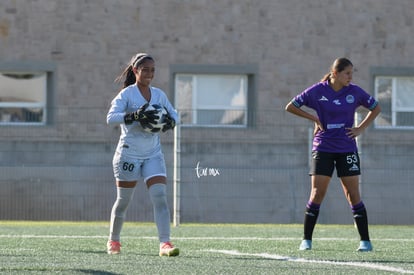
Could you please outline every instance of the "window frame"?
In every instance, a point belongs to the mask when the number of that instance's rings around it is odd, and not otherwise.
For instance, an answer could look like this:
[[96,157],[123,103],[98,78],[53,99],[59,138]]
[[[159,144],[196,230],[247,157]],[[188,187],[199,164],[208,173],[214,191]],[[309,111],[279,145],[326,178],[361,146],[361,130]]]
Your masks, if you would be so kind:
[[[371,87],[374,92],[374,96],[378,101],[378,93],[376,85],[376,80],[378,77],[391,78],[392,84],[394,88],[396,84],[395,78],[414,78],[414,68],[408,67],[399,67],[395,68],[389,67],[373,67],[370,72],[371,76]],[[395,125],[396,121],[395,117],[397,112],[400,112],[395,108],[400,109],[395,106],[395,95],[397,91],[393,88],[391,97],[391,108],[390,112],[391,118],[391,125],[378,125],[374,120],[374,127],[377,129],[405,130],[414,130],[414,121],[412,126],[407,126]]]
[[196,128],[194,127],[209,128],[240,128],[245,129],[251,127],[253,123],[255,100],[254,94],[256,93],[257,66],[252,64],[238,65],[200,65],[178,64],[172,64],[170,67],[170,91],[172,91],[172,101],[176,107],[176,94],[175,85],[176,75],[179,74],[192,76],[199,75],[246,75],[247,79],[247,90],[246,115],[245,124],[234,125],[228,124],[184,124],[183,127]]
[[[53,123],[53,112],[51,107],[53,100],[54,91],[55,87],[56,67],[54,63],[50,62],[34,61],[19,62],[0,62],[0,73],[44,73],[46,76],[46,95],[44,106],[37,106],[44,109],[44,117],[43,121],[39,122],[0,122],[0,127],[7,126],[17,127],[26,126],[45,126]],[[18,106],[25,107],[33,107],[37,104],[28,104],[23,102]],[[3,103],[4,106],[10,105],[10,107],[17,107],[13,103],[11,104]]]

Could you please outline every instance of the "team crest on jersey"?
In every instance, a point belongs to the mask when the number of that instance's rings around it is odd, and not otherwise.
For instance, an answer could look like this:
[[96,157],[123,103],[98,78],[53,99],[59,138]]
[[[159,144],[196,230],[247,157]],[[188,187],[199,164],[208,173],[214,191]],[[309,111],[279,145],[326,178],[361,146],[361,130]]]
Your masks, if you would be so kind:
[[355,99],[353,95],[347,95],[346,98],[346,102],[350,104],[353,103],[354,103]]

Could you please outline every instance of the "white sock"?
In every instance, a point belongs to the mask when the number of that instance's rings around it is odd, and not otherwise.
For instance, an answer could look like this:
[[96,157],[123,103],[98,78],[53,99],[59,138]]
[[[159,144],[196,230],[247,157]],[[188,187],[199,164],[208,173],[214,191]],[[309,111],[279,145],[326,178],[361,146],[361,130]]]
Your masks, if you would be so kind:
[[153,205],[154,213],[154,219],[157,226],[159,238],[159,242],[168,242],[170,239],[170,214],[167,202],[166,193],[166,184],[160,184],[154,184],[150,186],[149,191],[150,197]]
[[127,188],[117,187],[117,197],[112,209],[111,215],[110,226],[110,232],[109,239],[115,241],[120,241],[120,234],[124,221],[127,209],[132,198],[134,193],[135,188]]

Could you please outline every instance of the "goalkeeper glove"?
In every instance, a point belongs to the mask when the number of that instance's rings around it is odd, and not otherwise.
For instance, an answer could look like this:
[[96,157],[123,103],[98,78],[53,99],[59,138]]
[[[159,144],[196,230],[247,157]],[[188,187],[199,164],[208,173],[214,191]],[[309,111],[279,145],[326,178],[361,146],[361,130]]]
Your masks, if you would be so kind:
[[156,122],[155,120],[159,118],[157,114],[157,110],[146,110],[146,108],[150,105],[147,103],[142,106],[136,111],[131,113],[127,113],[124,117],[124,120],[125,124],[131,124],[135,121],[137,121],[141,123],[141,125],[143,125],[147,126],[151,123],[155,124]]
[[162,129],[162,132],[166,132],[167,130],[174,129],[174,128],[176,125],[176,123],[174,119],[167,113],[167,115],[166,115],[164,120],[165,124]]

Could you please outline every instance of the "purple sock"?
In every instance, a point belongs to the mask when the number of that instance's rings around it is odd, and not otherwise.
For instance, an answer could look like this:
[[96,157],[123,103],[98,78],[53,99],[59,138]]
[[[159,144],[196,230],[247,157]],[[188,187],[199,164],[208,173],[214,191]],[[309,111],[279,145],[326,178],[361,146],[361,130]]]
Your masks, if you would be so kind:
[[310,209],[319,211],[320,207],[320,204],[313,203],[313,202],[309,200],[307,203],[306,207]]
[[365,206],[363,202],[362,201],[360,202],[359,203],[355,205],[351,205],[352,214],[353,213],[355,213],[360,211],[366,208],[365,207]]

